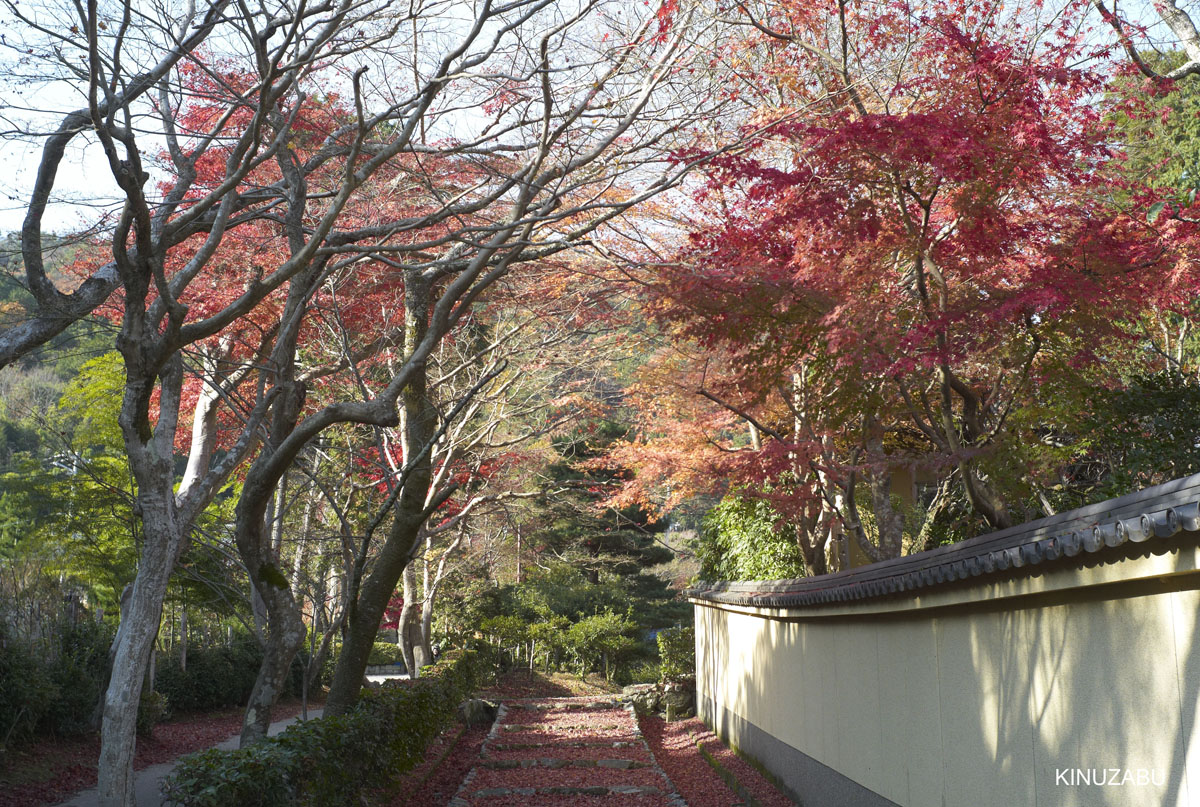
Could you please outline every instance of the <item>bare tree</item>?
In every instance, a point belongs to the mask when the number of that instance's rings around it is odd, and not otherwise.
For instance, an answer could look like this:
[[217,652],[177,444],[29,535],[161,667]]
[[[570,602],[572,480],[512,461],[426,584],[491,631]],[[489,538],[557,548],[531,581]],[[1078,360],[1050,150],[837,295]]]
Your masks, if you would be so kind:
[[[1156,67],[1146,60],[1145,54],[1131,34],[1145,34],[1147,26],[1133,22],[1121,16],[1116,0],[1110,9],[1103,0],[1091,0],[1093,6],[1102,18],[1113,30],[1121,47],[1134,65],[1148,78],[1155,80],[1176,80],[1200,74],[1200,34],[1190,13],[1173,0],[1157,0],[1153,5],[1156,14],[1169,30],[1173,40],[1163,44],[1169,50],[1182,48],[1185,58],[1184,62],[1175,68],[1160,73]],[[1159,48],[1160,44],[1147,40],[1141,48]]]
[[[607,222],[678,181],[689,166],[669,158],[673,134],[712,111],[713,105],[679,68],[697,28],[687,10],[643,9],[599,0],[387,3],[328,0],[315,4],[103,4],[91,2],[58,6],[5,3],[31,75],[43,74],[86,100],[78,109],[41,110],[56,121],[45,131],[26,121],[8,134],[45,141],[22,232],[25,283],[37,304],[30,317],[0,333],[0,365],[6,364],[112,298],[126,374],[120,422],[146,536],[139,569],[115,642],[112,680],[105,697],[99,780],[102,805],[131,805],[135,715],[169,577],[200,515],[235,469],[248,464],[237,510],[236,543],[267,613],[275,665],[265,665],[244,737],[262,730],[282,674],[304,635],[292,594],[271,550],[265,517],[279,482],[313,438],[336,424],[405,425],[405,461],[388,544],[363,584],[361,608],[350,607],[351,632],[378,626],[376,590],[390,594],[423,524],[441,502],[428,500],[439,424],[429,400],[429,357],[490,286],[517,267],[578,247]],[[43,221],[73,140],[98,144],[122,196],[105,241],[108,258],[85,270],[73,291],[52,280],[43,260]],[[388,274],[404,302],[399,322],[380,322],[344,361],[306,368],[300,348],[329,281],[370,271]],[[320,378],[347,372],[387,349],[389,362],[351,397],[312,404],[307,386]],[[192,426],[187,470],[177,477],[173,463],[189,409]],[[358,691],[349,671],[335,681],[335,692]],[[218,429],[220,412],[234,413],[235,425]]]

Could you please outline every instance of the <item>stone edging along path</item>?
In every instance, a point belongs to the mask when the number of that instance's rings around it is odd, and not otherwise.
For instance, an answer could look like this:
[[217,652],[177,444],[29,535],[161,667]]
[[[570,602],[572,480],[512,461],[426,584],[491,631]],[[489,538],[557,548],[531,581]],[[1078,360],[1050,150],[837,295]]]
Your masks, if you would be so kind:
[[506,700],[498,709],[497,717],[481,749],[479,760],[466,776],[448,807],[567,807],[688,807],[664,771],[659,767],[638,726],[632,705],[619,703],[615,698],[575,697]]

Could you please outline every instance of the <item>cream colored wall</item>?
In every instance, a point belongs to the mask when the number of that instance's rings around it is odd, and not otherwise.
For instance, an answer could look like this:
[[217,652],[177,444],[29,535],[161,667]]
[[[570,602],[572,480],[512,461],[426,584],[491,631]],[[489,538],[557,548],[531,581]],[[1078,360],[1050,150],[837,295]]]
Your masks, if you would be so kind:
[[[1127,585],[1075,586],[1047,595],[1022,595],[1018,586],[1005,601],[959,593],[960,602],[934,608],[820,617],[808,610],[765,616],[697,604],[698,692],[791,746],[900,805],[962,807],[1084,807],[1200,804],[1200,598],[1196,573],[1135,580]],[[1056,770],[1068,768],[1151,769],[1161,785],[1073,786],[1056,783]],[[1054,589],[1053,575],[1041,575],[1029,588]],[[1166,558],[1176,569],[1193,568],[1192,558]],[[1121,576],[1109,568],[1108,580]]]

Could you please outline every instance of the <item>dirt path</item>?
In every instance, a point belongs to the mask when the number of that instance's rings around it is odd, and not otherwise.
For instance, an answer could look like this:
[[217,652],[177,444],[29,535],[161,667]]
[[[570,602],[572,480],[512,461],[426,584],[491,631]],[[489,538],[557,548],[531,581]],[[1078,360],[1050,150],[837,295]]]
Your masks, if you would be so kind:
[[[138,807],[156,807],[163,804],[164,799],[161,790],[162,782],[174,768],[179,759],[175,759],[139,770],[135,774],[135,797]],[[59,807],[98,807],[99,801],[98,790],[93,787],[74,794],[70,799],[62,803]],[[270,723],[268,735],[276,735],[298,720],[297,715]],[[234,734],[211,747],[228,750],[237,749],[240,735]],[[316,719],[322,716],[323,708],[309,709],[309,719]]]
[[502,704],[497,721],[485,741],[479,759],[463,781],[449,807],[566,807],[686,807],[673,784],[656,762],[641,733],[631,707],[619,704],[614,698],[591,697],[510,699]]

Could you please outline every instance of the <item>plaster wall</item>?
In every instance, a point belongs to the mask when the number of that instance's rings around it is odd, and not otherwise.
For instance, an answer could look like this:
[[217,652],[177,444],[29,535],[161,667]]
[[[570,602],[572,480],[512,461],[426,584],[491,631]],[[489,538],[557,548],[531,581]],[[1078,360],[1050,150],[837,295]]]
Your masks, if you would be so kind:
[[[1090,807],[1162,805],[1181,807],[1200,804],[1200,587],[1196,549],[1181,548],[1154,556],[1126,559],[1092,569],[1050,571],[1031,578],[939,592],[934,596],[860,608],[775,610],[731,607],[696,600],[698,704],[703,718],[720,733],[761,762],[810,807],[897,804],[906,807]],[[1083,784],[1102,775],[1106,785]]]

